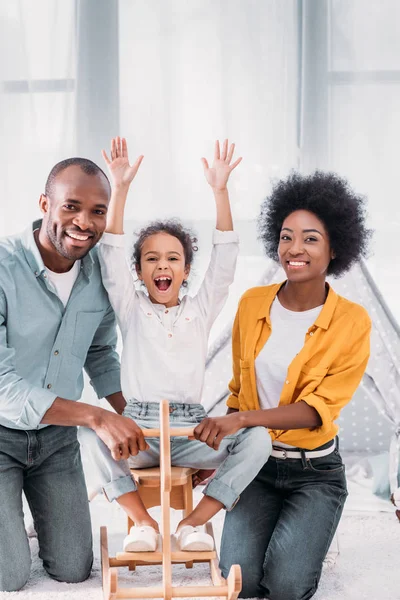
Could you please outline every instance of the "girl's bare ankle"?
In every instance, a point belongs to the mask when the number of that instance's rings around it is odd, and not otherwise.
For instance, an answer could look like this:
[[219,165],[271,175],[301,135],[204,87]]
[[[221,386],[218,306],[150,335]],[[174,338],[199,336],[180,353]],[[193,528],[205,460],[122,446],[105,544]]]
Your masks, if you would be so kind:
[[200,526],[203,524],[198,522],[190,516],[189,516],[180,521],[177,527],[176,531],[179,532],[180,529],[185,526],[190,526],[195,527]]
[[135,521],[135,525],[140,527],[145,526],[149,526],[153,528],[158,534],[159,532],[159,527],[158,523],[154,520],[150,518],[142,518],[144,519],[137,520]]

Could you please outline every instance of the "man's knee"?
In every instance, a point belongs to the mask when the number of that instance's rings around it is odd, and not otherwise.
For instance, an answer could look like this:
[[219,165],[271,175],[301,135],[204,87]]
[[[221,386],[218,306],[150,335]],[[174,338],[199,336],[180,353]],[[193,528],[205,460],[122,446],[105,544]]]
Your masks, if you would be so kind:
[[30,575],[30,568],[31,564],[29,559],[23,563],[3,565],[0,568],[0,592],[12,592],[21,590],[24,587],[28,580]]
[[85,581],[90,576],[93,562],[93,553],[91,551],[84,556],[81,556],[77,553],[66,561],[64,556],[61,560],[52,561],[51,565],[44,563],[44,567],[50,577],[60,582],[71,583],[79,583]]

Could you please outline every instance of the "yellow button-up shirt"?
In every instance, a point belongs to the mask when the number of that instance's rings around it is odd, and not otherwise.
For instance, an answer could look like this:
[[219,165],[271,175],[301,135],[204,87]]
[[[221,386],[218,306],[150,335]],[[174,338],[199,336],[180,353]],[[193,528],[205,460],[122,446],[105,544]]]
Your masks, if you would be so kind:
[[[316,321],[306,332],[304,346],[289,365],[278,406],[303,401],[316,409],[323,423],[319,427],[312,429],[270,430],[271,438],[301,448],[313,449],[333,439],[339,428],[334,422],[339,416],[341,410],[351,399],[362,378],[369,358],[371,321],[365,308],[338,295],[329,287],[327,299]],[[233,377],[229,385],[230,393],[227,404],[231,408],[243,411],[260,409],[256,383],[255,360],[271,334],[270,307],[283,283],[249,289],[241,298],[233,327],[232,339],[233,349]]]

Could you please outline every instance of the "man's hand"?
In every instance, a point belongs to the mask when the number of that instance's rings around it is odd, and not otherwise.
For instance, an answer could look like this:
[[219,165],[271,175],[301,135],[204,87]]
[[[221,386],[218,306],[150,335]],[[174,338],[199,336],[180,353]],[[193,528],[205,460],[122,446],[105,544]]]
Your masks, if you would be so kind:
[[222,153],[220,150],[220,145],[218,140],[216,141],[215,146],[214,158],[212,166],[210,168],[206,159],[202,158],[204,173],[207,181],[215,192],[226,190],[227,183],[231,172],[241,162],[242,158],[238,158],[232,165],[230,164],[234,154],[235,144],[231,144],[228,152],[228,140],[226,139],[223,144]]
[[136,175],[141,163],[143,159],[143,155],[139,156],[136,161],[132,166],[129,163],[127,143],[125,138],[116,137],[111,140],[111,161],[108,157],[107,153],[102,149],[102,155],[107,165],[112,183],[113,188],[124,187],[124,186],[128,187]]
[[202,420],[198,426],[194,429],[194,438],[205,443],[213,449],[218,450],[222,439],[228,435],[234,434],[243,427],[240,411],[231,414],[219,417],[208,417]]
[[130,455],[135,456],[140,451],[144,451],[149,448],[142,431],[136,423],[130,418],[118,415],[110,411],[102,410],[99,418],[95,422],[92,428],[101,440],[106,444],[115,460],[128,459]]

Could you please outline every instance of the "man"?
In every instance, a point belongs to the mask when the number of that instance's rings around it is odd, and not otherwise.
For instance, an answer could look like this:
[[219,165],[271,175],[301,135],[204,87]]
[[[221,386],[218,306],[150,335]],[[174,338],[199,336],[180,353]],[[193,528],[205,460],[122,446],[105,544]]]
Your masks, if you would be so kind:
[[26,495],[33,517],[44,567],[50,576],[60,581],[73,582],[83,581],[89,576],[93,559],[90,517],[77,437],[77,424],[92,428],[118,458],[144,450],[147,445],[140,430],[132,420],[92,405],[73,402],[81,397],[84,367],[99,398],[106,397],[117,413],[122,413],[125,403],[120,390],[120,365],[115,349],[116,339],[115,318],[103,285],[95,246],[104,231],[111,186],[102,170],[89,160],[74,157],[57,164],[51,171],[39,203],[43,218],[23,233],[0,241],[0,591],[18,591],[28,580],[30,569],[30,552],[22,513],[22,491]]

